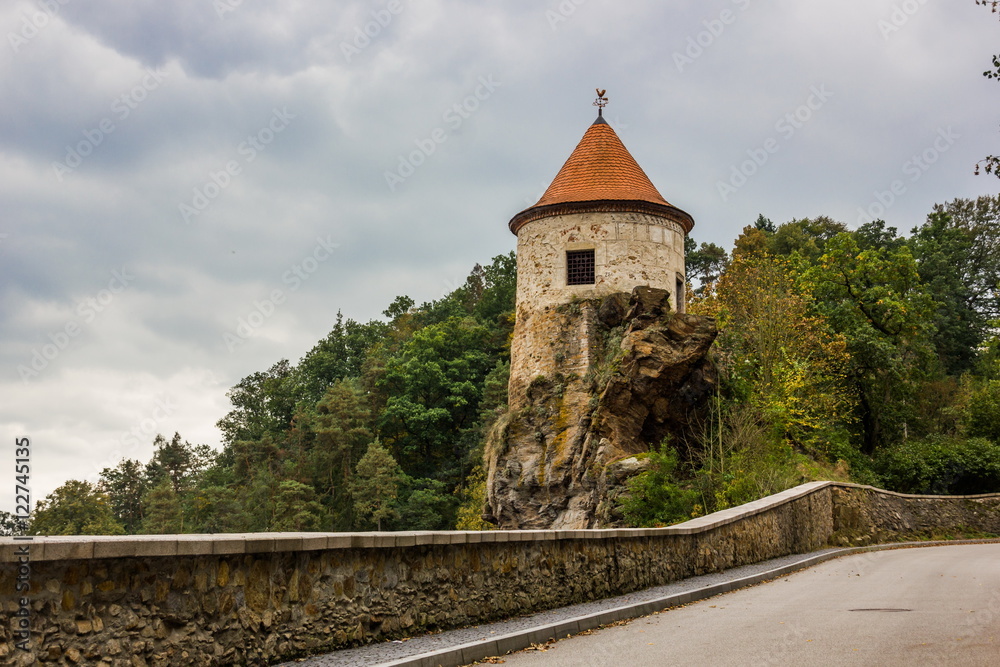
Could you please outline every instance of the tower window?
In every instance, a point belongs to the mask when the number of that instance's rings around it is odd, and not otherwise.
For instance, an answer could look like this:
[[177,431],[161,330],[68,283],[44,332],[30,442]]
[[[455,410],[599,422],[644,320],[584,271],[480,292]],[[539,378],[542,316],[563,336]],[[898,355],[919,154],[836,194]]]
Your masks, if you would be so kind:
[[567,251],[566,255],[567,265],[567,285],[578,285],[595,284],[595,252],[592,248],[588,250],[579,250]]

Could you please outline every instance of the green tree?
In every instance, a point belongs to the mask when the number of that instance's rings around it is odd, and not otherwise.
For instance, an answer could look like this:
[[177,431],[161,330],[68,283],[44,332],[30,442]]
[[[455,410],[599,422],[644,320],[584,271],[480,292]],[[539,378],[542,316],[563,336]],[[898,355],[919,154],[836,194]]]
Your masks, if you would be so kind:
[[468,440],[463,438],[464,433],[476,426],[484,379],[494,366],[494,343],[490,331],[471,317],[453,317],[439,323],[427,326],[415,332],[398,353],[388,358],[382,375],[375,384],[387,399],[379,421],[379,430],[384,440],[400,456],[407,474],[417,478],[434,477],[456,485],[470,469]]
[[413,299],[407,296],[399,296],[383,311],[383,315],[389,319],[392,324],[397,324],[403,318],[411,312],[415,303]]
[[987,438],[1000,446],[1000,379],[984,380],[977,384],[971,393],[966,410],[967,430],[969,437],[976,437]]
[[825,216],[819,216],[812,219],[807,218],[791,221],[780,225],[768,239],[768,246],[771,254],[778,256],[789,257],[796,255],[810,263],[814,263],[824,254],[826,243],[836,235],[847,231],[846,225]]
[[699,286],[694,292],[701,294],[708,285],[716,282],[725,269],[729,260],[728,253],[721,247],[713,243],[702,242],[699,246],[689,235],[685,240],[685,247],[687,280],[692,282],[698,280]]
[[271,529],[277,531],[290,531],[297,532],[322,530],[327,518],[327,510],[317,499],[316,491],[310,486],[293,480],[285,480],[279,483],[275,500],[275,508],[274,519]]
[[769,234],[775,233],[778,230],[773,222],[762,214],[759,214],[757,219],[755,222],[755,226],[757,229]]
[[185,525],[182,498],[171,482],[170,477],[164,476],[148,492],[143,501],[145,508],[145,517],[142,524],[142,533],[147,534],[179,534],[185,532]]
[[832,334],[824,317],[810,313],[813,305],[808,289],[799,282],[789,261],[763,253],[737,251],[729,269],[720,281],[717,292],[718,308],[716,313],[722,330],[718,340],[720,364],[734,397],[756,407],[777,438],[799,445],[821,446],[815,440],[827,438],[850,421],[851,401],[845,384],[846,344],[843,336]]
[[227,445],[239,441],[258,441],[267,435],[276,436],[284,432],[290,425],[298,403],[305,391],[300,382],[300,378],[288,361],[283,359],[264,372],[256,372],[244,378],[226,394],[235,408],[217,423]]
[[457,505],[457,498],[449,493],[445,483],[430,479],[414,479],[405,477],[400,489],[398,507],[399,517],[395,523],[401,530],[449,530],[455,526]]
[[804,277],[815,297],[815,311],[828,321],[834,330],[845,337],[850,358],[847,375],[856,396],[863,452],[871,454],[879,447],[903,439],[914,419],[914,397],[924,380],[934,373],[932,300],[925,290],[909,247],[897,241],[894,235],[887,243],[885,224],[879,221],[852,233],[838,234],[827,242],[824,254]]
[[[249,522],[236,489],[232,487],[213,484],[194,489],[186,495],[183,511],[186,517],[183,524],[191,527],[193,533],[227,533],[242,532],[249,529]],[[177,528],[175,521],[176,516],[171,497],[164,493],[164,503],[160,506],[164,513],[160,521]]]
[[121,535],[125,533],[124,527],[115,519],[108,497],[95,486],[85,481],[69,480],[38,503],[32,517],[30,531],[31,535]]
[[931,214],[926,225],[913,230],[910,245],[917,264],[921,280],[927,287],[934,304],[934,325],[933,343],[944,369],[949,373],[956,374],[970,369],[975,361],[978,347],[985,333],[986,321],[975,309],[969,283],[963,267],[967,262],[974,240],[967,234],[950,223],[950,217],[942,213]]
[[516,257],[513,251],[505,255],[499,255],[493,258],[490,264],[484,267],[482,272],[483,286],[480,296],[475,302],[473,313],[484,324],[496,326],[501,333],[507,334],[512,330],[516,288]]
[[150,487],[165,479],[169,481],[175,493],[179,493],[195,482],[198,475],[213,463],[216,455],[212,449],[206,445],[192,446],[188,441],[182,441],[180,434],[176,432],[169,442],[159,433],[154,440],[155,451],[153,457],[146,467],[146,476]]
[[373,525],[381,532],[384,522],[400,518],[396,506],[399,490],[404,478],[403,471],[387,449],[377,441],[370,444],[365,454],[357,464],[356,472],[351,482],[351,492],[354,499],[356,521],[359,527],[369,527]]
[[322,490],[327,496],[335,527],[342,530],[350,530],[353,505],[349,488],[355,465],[365,453],[374,436],[371,429],[371,411],[358,383],[353,380],[340,380],[331,385],[311,416],[309,426],[315,435],[315,440],[308,454],[309,471],[318,489]]
[[956,272],[967,289],[967,305],[985,321],[1000,319],[1000,195],[980,197],[976,199],[956,199],[943,205],[935,205],[933,213],[928,219],[928,224],[938,216],[947,216],[946,226],[963,234],[966,253],[963,257],[953,251],[950,258],[955,262]]
[[140,529],[143,518],[143,510],[142,499],[148,489],[148,481],[142,464],[138,460],[124,459],[114,468],[105,468],[100,475],[99,490],[107,495],[113,515],[117,521],[123,525],[127,534],[136,534]]
[[361,377],[369,350],[384,339],[389,328],[386,323],[374,320],[366,324],[361,324],[351,319],[344,321],[342,314],[338,312],[335,324],[330,333],[316,344],[300,361],[296,371],[304,388],[304,400],[313,403],[320,401],[328,388],[337,382],[349,378]]

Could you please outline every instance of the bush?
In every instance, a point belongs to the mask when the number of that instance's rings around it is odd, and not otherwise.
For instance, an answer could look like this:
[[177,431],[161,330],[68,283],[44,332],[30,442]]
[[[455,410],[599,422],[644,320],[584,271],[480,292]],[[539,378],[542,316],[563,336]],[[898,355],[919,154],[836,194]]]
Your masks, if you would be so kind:
[[647,455],[651,461],[651,468],[626,482],[629,492],[621,498],[621,506],[626,522],[630,525],[640,527],[654,527],[668,525],[688,520],[692,517],[699,496],[696,491],[680,486],[675,476],[678,466],[678,457],[675,451],[665,446],[661,452],[652,451]]
[[988,438],[996,443],[1000,443],[1000,380],[994,380],[988,382],[973,392],[970,397],[967,410],[968,428],[968,435],[972,437]]
[[904,493],[944,495],[969,495],[1000,492],[1000,446],[983,438],[937,437],[920,440],[913,440],[890,447],[880,452],[875,459],[875,469],[884,488]]

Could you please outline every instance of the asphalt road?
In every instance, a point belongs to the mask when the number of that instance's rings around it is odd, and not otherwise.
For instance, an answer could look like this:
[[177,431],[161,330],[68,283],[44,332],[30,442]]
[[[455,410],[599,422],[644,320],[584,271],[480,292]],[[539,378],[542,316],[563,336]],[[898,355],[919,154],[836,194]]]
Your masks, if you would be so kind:
[[1000,667],[1000,544],[977,544],[880,551],[836,559],[780,579],[548,645],[545,650],[530,650],[502,657],[508,667],[712,665],[864,665],[920,667],[938,665]]

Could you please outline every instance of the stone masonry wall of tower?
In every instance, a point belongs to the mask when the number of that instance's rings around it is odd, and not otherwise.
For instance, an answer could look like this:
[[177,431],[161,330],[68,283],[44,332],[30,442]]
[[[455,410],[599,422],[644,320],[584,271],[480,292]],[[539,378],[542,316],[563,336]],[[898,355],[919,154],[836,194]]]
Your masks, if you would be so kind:
[[[684,276],[684,230],[674,221],[644,213],[605,213],[601,212],[555,216],[529,222],[518,233],[517,321],[511,348],[511,407],[518,406],[529,383],[537,377],[550,376],[557,372],[582,376],[593,363],[590,327],[585,319],[578,324],[584,330],[562,331],[562,318],[552,318],[554,308],[580,300],[599,298],[615,292],[629,292],[640,284],[667,290],[676,309],[676,279]],[[586,285],[567,285],[566,251],[594,249],[595,283]],[[553,355],[551,343],[556,338],[578,342],[559,358]]]
[[[684,231],[676,222],[657,216],[639,213],[580,213],[549,217],[529,222],[519,231],[517,248],[518,266],[517,301],[519,312],[568,302],[574,299],[595,298],[615,292],[628,292],[639,284],[668,290],[671,294],[671,303],[677,309],[676,278],[684,275]],[[593,249],[595,257],[595,282],[591,285],[567,285],[566,251]]]

